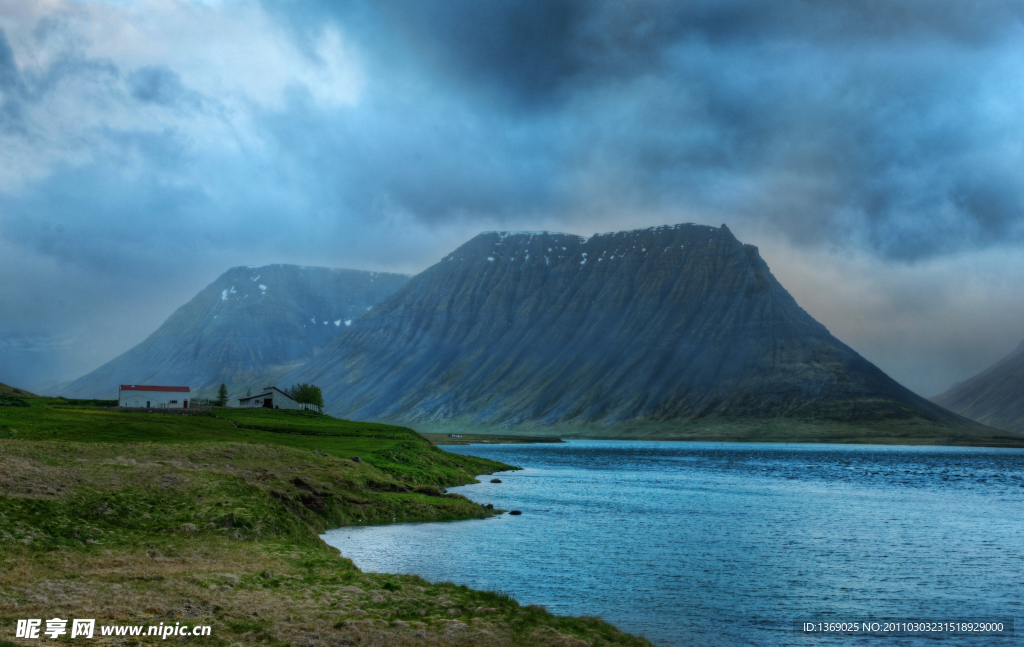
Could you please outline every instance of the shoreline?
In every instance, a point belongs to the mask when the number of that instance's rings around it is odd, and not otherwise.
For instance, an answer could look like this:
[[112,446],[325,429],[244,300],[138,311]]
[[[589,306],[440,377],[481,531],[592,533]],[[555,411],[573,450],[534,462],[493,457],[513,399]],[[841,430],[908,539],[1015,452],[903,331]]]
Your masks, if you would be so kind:
[[[920,581],[946,576],[987,604],[977,607],[996,614],[1002,603],[996,598],[1014,593],[1003,575],[1013,564],[1000,553],[1012,542],[1014,502],[1024,495],[1019,449],[858,446],[689,445],[667,442],[577,441],[561,448],[511,446],[479,451],[478,455],[523,466],[527,471],[501,478],[505,484],[463,486],[452,491],[505,508],[521,508],[527,524],[512,518],[423,529],[401,526],[354,532],[338,531],[329,541],[365,569],[415,573],[431,581],[455,575],[457,582],[483,588],[510,586],[524,599],[569,614],[594,613],[654,640],[698,645],[719,643],[690,638],[690,630],[674,632],[671,625],[699,627],[704,610],[675,611],[701,583],[714,587],[720,618],[750,602],[764,611],[774,605],[787,610],[772,621],[799,617],[800,601],[816,595],[847,605],[833,611],[873,613],[867,592],[873,590],[872,573],[911,564],[925,572]],[[975,545],[990,563],[970,568],[949,554],[937,557],[960,521],[942,514],[962,505],[959,550]],[[829,563],[839,563],[843,573],[867,554],[878,559],[877,569],[856,569],[847,590],[842,578],[828,580]],[[893,599],[913,599],[917,611],[930,608],[930,594],[910,581]],[[674,585],[651,597],[642,609],[628,601],[658,588],[670,575]],[[783,575],[807,567],[817,575],[787,582]],[[574,594],[582,588],[607,592],[600,600]],[[784,544],[792,550],[756,549]],[[469,447],[453,451],[472,453],[479,450]]]
[[[411,425],[426,438],[447,437],[454,434],[476,438],[503,437],[528,439],[557,438],[563,441],[576,440],[638,440],[688,442],[769,443],[843,444],[854,445],[962,446],[1024,448],[1024,435],[972,423],[962,428],[954,428],[917,419],[886,421],[874,424],[826,421],[741,419],[711,419],[702,421],[669,422],[651,421],[636,421],[611,425],[589,424],[561,424],[546,426],[511,426],[483,425],[466,419],[440,423],[407,423],[392,421],[388,423]],[[526,442],[545,442],[540,439]]]
[[459,446],[477,444],[560,444],[566,441],[558,437],[548,436],[513,435],[503,434],[475,434],[469,433],[463,434],[451,433],[447,434],[418,432],[436,446]]

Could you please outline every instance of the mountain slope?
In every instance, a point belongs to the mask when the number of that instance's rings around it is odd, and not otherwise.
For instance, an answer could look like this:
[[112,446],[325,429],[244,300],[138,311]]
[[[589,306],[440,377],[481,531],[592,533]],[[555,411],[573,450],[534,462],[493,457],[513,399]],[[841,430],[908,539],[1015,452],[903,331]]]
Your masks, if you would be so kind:
[[70,397],[115,397],[119,383],[188,385],[197,393],[209,394],[220,384],[262,387],[259,381],[276,377],[313,357],[357,317],[394,292],[409,279],[406,275],[285,265],[232,268],[171,315],[164,324],[140,344],[61,390]]
[[955,386],[932,400],[940,405],[978,422],[1003,430],[1024,433],[1024,341],[1012,353],[981,373]]
[[27,391],[6,385],[7,384],[0,383],[0,397],[15,397],[19,398],[28,397],[39,397]]
[[473,425],[619,425],[640,422],[681,424],[702,421],[787,419],[851,423],[914,420],[949,428],[980,428],[905,389],[836,338],[798,306],[772,275],[754,246],[741,244],[726,227],[680,225],[584,237],[545,232],[481,234],[412,280],[337,337],[321,354],[289,378],[321,384],[330,411],[352,418],[432,423],[454,420]]

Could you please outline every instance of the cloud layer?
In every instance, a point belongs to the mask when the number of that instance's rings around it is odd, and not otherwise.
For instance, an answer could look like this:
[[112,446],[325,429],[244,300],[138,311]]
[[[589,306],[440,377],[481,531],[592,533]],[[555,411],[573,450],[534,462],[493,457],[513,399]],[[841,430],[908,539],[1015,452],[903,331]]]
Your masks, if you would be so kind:
[[[911,387],[930,395],[1013,348],[1024,333],[1009,324],[1024,298],[1010,277],[1024,245],[1024,76],[1024,10],[1019,2],[954,3],[947,0],[908,0],[883,6],[866,0],[638,2],[531,0],[512,2],[394,0],[322,2],[148,0],[144,3],[0,0],[0,273],[24,279],[0,288],[0,381],[35,382],[84,371],[140,340],[175,308],[231,265],[285,262],[416,272],[480,229],[548,227],[582,234],[669,222],[728,223],[742,240],[766,246],[766,256],[800,301],[836,333]],[[897,320],[900,330],[926,330],[928,343],[908,333],[903,352],[893,354],[884,331]],[[803,276],[820,262],[837,284],[830,290]],[[851,310],[878,316],[842,336]],[[928,286],[941,275],[948,289],[975,295],[949,299]],[[895,310],[875,306],[897,298]]]

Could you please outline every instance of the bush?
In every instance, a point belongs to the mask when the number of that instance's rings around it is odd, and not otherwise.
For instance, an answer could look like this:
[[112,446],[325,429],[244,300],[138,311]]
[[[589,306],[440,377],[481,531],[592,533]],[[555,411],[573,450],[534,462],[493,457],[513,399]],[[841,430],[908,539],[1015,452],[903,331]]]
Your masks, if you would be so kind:
[[322,408],[323,406],[323,399],[321,390],[318,386],[307,384],[301,384],[297,385],[293,385],[286,393],[298,403],[306,403],[315,405]]
[[438,487],[430,485],[422,485],[414,488],[414,492],[438,497],[443,496],[442,490]]
[[90,399],[71,399],[59,396],[50,402],[61,406],[84,407],[115,407],[119,404],[118,400]]

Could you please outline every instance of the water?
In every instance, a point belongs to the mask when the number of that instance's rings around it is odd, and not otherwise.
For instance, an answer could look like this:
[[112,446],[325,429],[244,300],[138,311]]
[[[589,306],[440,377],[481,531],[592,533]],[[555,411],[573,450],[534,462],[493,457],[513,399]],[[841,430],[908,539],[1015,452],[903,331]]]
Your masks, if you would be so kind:
[[[452,581],[475,588],[513,592],[522,604],[539,604],[558,614],[595,615],[661,645],[729,647],[743,645],[1024,645],[1024,451],[1010,449],[593,441],[580,441],[559,445],[478,445],[445,448],[525,467],[524,471],[497,474],[502,484],[481,483],[449,490],[500,508],[523,510],[523,515],[472,521],[340,528],[323,537],[364,570],[418,574],[432,581]],[[802,635],[793,630],[799,620],[863,621],[884,619],[978,618],[1016,619],[1016,637],[939,636],[903,637]]]

